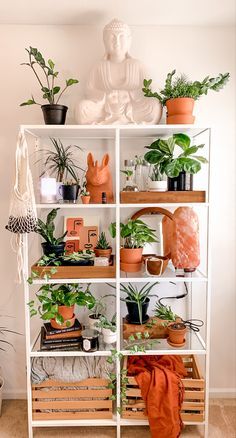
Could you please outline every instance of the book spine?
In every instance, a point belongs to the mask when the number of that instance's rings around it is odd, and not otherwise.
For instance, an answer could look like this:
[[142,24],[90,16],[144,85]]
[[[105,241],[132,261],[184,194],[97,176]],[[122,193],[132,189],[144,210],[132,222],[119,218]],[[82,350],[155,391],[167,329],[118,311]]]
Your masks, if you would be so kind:
[[49,344],[53,343],[51,344],[58,343],[68,343],[68,342],[72,343],[77,342],[78,344],[79,338],[80,337],[76,337],[74,338],[66,338],[50,339],[45,339],[43,340],[43,344]]
[[44,327],[47,335],[61,334],[69,332],[74,332],[72,331],[78,330],[78,327],[72,327],[65,329],[56,329],[50,330],[49,328],[49,331],[45,325]]
[[79,343],[73,343],[66,345],[62,345],[52,344],[54,345],[46,344],[47,345],[41,344],[40,350],[49,350],[60,349],[64,349],[66,351],[68,349],[73,348],[77,350],[79,350],[79,347],[82,345]]

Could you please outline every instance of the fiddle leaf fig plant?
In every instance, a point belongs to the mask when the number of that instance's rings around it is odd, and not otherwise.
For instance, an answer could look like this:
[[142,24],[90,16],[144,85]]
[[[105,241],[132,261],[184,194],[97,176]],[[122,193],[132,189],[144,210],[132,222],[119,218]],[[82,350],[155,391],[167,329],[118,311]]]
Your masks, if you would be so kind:
[[[191,145],[191,141],[190,137],[182,133],[177,133],[165,140],[163,139],[157,139],[150,145],[145,147],[150,150],[145,155],[145,160],[151,164],[159,166],[159,170],[161,174],[165,173],[170,178],[178,177],[179,173],[183,171],[187,173],[194,174],[201,170],[201,163],[206,163],[208,162],[206,158],[200,155],[196,155],[197,152],[204,147],[204,144],[197,145]],[[177,145],[183,150],[176,158],[175,154],[175,148]]]
[[[25,49],[28,54],[28,62],[23,63],[20,65],[25,65],[31,68],[40,86],[42,93],[43,99],[47,100],[49,104],[58,104],[61,97],[68,87],[69,87],[80,82],[76,79],[71,78],[66,80],[65,85],[61,91],[61,87],[55,84],[55,80],[58,76],[59,72],[55,68],[55,63],[50,59],[46,61],[40,51],[36,48],[30,47]],[[20,104],[20,106],[24,106],[36,104],[41,106],[42,105],[34,100],[33,94],[32,97],[26,101]]]

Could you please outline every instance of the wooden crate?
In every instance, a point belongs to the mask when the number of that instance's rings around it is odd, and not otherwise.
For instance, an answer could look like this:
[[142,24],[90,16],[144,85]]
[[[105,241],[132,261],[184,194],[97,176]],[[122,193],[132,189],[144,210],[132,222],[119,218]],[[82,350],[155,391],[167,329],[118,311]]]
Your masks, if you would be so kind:
[[176,203],[200,203],[205,202],[206,198],[206,191],[169,191],[163,192],[147,191],[133,192],[125,191],[121,191],[120,194],[120,203],[126,203],[130,204],[135,203]]
[[32,385],[32,400],[33,420],[53,420],[98,419],[111,419],[113,415],[112,410],[112,401],[108,399],[112,394],[112,389],[108,388],[109,380],[100,378],[89,378],[79,382],[74,382],[70,383],[50,380],[50,379],[38,384]]
[[[181,414],[182,420],[185,422],[203,422],[204,420],[205,383],[200,371],[196,357],[192,355],[185,355],[181,357],[188,372],[188,378],[181,379],[185,389],[184,400],[182,405]],[[141,392],[136,381],[135,377],[131,377],[127,376],[128,382],[126,385],[126,398],[127,404],[123,404],[122,409],[122,418],[135,419],[147,419],[145,411],[145,403],[141,396]],[[124,358],[124,369],[127,369],[127,357]]]
[[55,274],[50,273],[52,266],[38,266],[36,262],[31,268],[31,272],[33,271],[39,275],[39,278],[43,278],[45,274],[50,276],[50,278],[61,279],[72,279],[95,278],[115,278],[116,272],[115,256],[112,256],[112,264],[108,266],[57,266],[55,267],[57,270]]

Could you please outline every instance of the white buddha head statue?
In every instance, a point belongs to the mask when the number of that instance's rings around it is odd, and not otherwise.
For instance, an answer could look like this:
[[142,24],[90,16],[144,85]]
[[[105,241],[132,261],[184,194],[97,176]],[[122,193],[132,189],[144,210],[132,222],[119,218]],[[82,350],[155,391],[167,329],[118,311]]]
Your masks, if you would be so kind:
[[118,19],[114,19],[104,27],[103,35],[103,39],[106,53],[105,55],[105,59],[109,59],[114,57],[118,58],[122,60],[129,57],[129,51],[131,43],[131,32],[129,26]]

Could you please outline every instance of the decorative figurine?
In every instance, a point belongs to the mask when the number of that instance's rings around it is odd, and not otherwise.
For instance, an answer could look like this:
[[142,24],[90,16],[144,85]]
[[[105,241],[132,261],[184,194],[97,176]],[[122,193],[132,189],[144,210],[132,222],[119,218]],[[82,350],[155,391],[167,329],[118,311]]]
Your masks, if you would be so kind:
[[142,65],[139,60],[131,57],[129,53],[131,42],[131,32],[129,26],[115,18],[104,27],[103,38],[105,49],[105,57],[92,69],[87,83],[86,94],[87,99],[79,102],[76,117],[79,124],[128,124],[132,123],[147,124],[155,124],[159,122],[162,114],[162,107],[160,103],[157,99],[144,97],[142,91],[143,81],[146,76]]
[[102,203],[102,193],[104,192],[106,193],[107,203],[113,203],[114,201],[113,191],[112,184],[112,178],[109,166],[108,167],[109,159],[109,155],[105,154],[102,160],[101,166],[98,165],[98,161],[94,162],[94,159],[92,153],[89,153],[87,159],[88,169],[86,173],[86,178],[87,182],[86,187],[90,194],[91,198],[91,203]]

